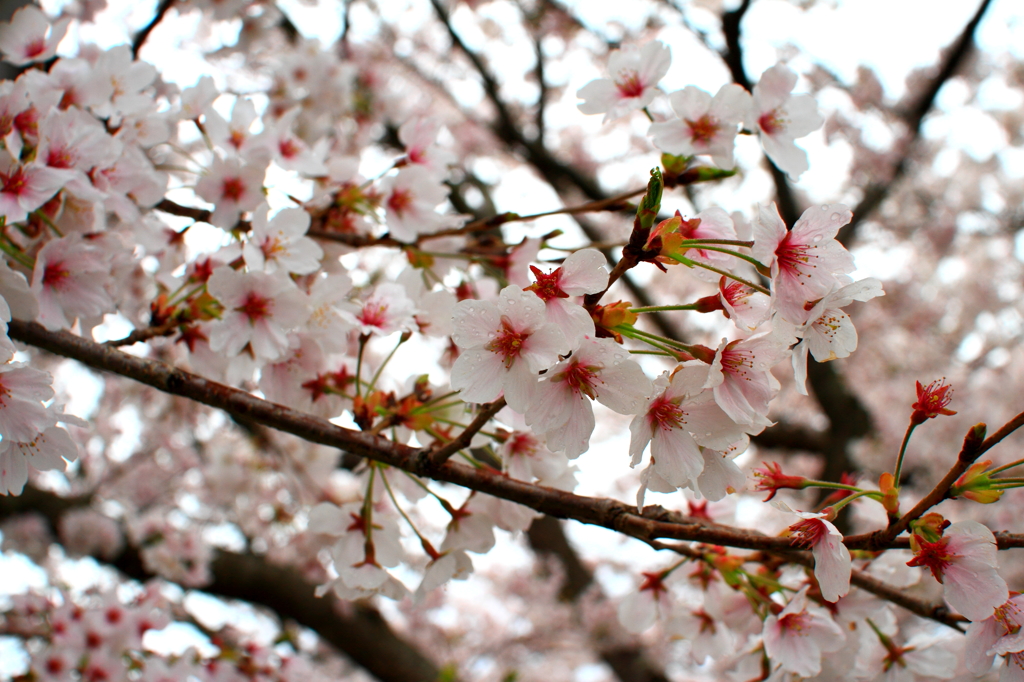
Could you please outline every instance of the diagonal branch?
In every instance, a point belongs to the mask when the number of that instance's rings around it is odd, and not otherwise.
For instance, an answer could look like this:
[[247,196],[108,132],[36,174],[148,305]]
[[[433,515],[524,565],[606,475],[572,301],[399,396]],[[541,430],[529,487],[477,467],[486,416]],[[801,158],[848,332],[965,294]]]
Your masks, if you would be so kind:
[[133,57],[138,59],[138,54],[150,34],[154,29],[163,19],[170,7],[174,4],[175,0],[160,0],[154,16],[149,23],[140,30],[133,38],[131,47]]
[[904,116],[908,131],[902,143],[903,152],[885,181],[871,184],[864,189],[863,197],[854,210],[852,219],[839,240],[845,245],[849,245],[854,239],[859,225],[873,214],[908,170],[910,157],[920,136],[923,119],[933,108],[938,94],[942,88],[957,72],[971,53],[977,29],[992,0],[982,0],[976,12],[947,52],[935,76],[917,102]]

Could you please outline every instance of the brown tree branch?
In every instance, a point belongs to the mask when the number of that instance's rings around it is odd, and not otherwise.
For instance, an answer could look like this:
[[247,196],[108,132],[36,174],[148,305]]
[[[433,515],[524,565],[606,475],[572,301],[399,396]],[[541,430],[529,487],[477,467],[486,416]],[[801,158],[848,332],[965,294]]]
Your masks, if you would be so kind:
[[941,61],[938,71],[921,97],[903,117],[909,130],[902,143],[903,153],[893,166],[888,178],[883,182],[874,183],[865,188],[861,199],[853,211],[853,217],[839,239],[844,245],[849,245],[855,238],[859,225],[875,212],[909,168],[910,158],[919,139],[924,118],[933,108],[938,94],[946,83],[955,75],[971,53],[977,29],[992,0],[982,0],[976,12]]
[[[656,506],[649,506],[638,512],[635,507],[610,499],[588,497],[514,480],[487,468],[479,469],[449,461],[439,466],[431,463],[426,451],[390,441],[379,436],[346,429],[323,419],[263,400],[243,391],[208,380],[157,361],[136,357],[63,331],[50,332],[37,323],[13,320],[8,324],[11,338],[84,363],[94,368],[120,374],[168,393],[181,396],[314,442],[334,447],[420,475],[451,483],[518,503],[549,515],[607,528],[652,544],[660,538],[787,554],[800,551],[800,543],[791,538],[765,536],[756,531],[703,522]],[[879,548],[870,536],[854,536],[846,542],[850,548],[886,549],[907,546],[897,539],[887,546]],[[1024,545],[1024,536],[1001,534],[998,545],[1004,547]]]
[[133,57],[138,59],[138,54],[150,34],[163,19],[167,12],[174,3],[175,0],[160,0],[154,16],[149,23],[145,26],[134,36],[131,47]]

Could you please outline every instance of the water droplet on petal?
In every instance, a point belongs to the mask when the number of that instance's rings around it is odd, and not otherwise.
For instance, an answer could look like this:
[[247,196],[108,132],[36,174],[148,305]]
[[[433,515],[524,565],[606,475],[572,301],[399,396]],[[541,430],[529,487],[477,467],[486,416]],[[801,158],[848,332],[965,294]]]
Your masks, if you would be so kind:
[[822,240],[822,236],[820,235],[815,235],[812,241],[815,243],[817,243],[821,241]]
[[829,206],[827,205],[822,205],[821,208],[824,212],[825,211],[829,210]]

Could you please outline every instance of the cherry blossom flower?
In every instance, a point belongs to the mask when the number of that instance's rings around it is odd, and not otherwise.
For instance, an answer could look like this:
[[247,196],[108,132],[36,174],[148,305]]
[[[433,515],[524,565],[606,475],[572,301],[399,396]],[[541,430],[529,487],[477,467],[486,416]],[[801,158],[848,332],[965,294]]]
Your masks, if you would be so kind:
[[762,634],[765,652],[774,664],[780,666],[782,670],[806,677],[813,677],[821,671],[822,654],[837,651],[845,645],[845,637],[838,625],[821,609],[808,603],[806,586],[777,614],[771,614],[765,619]]
[[423,166],[410,166],[401,169],[397,175],[385,178],[381,184],[381,191],[384,197],[385,219],[390,236],[401,242],[414,242],[419,235],[432,233],[455,224],[455,216],[448,216],[438,213],[436,207],[447,199],[448,192],[435,175]]
[[659,620],[668,616],[671,612],[673,601],[671,592],[665,582],[667,576],[666,572],[642,572],[644,579],[637,592],[631,593],[621,600],[618,610],[618,617],[621,624],[630,632],[639,634],[646,630]]
[[767,426],[772,423],[766,417],[771,399],[777,394],[780,384],[771,373],[770,369],[787,355],[792,338],[783,333],[767,332],[746,339],[729,342],[724,339],[717,350],[705,384],[706,388],[713,388],[716,401],[735,423],[756,426]]
[[22,164],[16,161],[7,153],[0,154],[0,216],[5,217],[7,223],[20,222],[25,220],[30,212],[35,211],[55,195],[68,180],[67,175],[57,170],[36,163]]
[[210,349],[230,357],[238,354],[249,343],[255,357],[262,360],[276,360],[290,347],[287,332],[303,323],[309,315],[306,297],[287,276],[282,274],[252,273],[239,273],[226,266],[215,269],[208,282],[206,290],[224,306],[223,316],[210,327]]
[[[651,442],[651,466],[656,474],[675,488],[682,487],[697,479],[704,469],[704,461],[699,445],[722,451],[741,441],[745,442],[748,431],[734,422],[716,403],[712,391],[703,389],[709,369],[705,363],[695,362],[678,367],[669,378],[667,373],[655,380],[655,390],[662,389],[648,404],[646,410],[637,415],[630,424],[631,438],[630,447],[631,467],[639,463],[647,443]],[[761,432],[759,427],[751,432]]]
[[76,319],[97,317],[114,309],[114,304],[107,289],[114,284],[111,275],[110,253],[106,253],[97,245],[77,234],[73,234],[66,237],[49,241],[37,255],[31,288],[39,304],[38,321],[50,330],[70,328]]
[[740,85],[727,84],[712,98],[710,94],[691,85],[668,96],[678,120],[653,123],[649,130],[655,146],[665,152],[678,156],[709,155],[719,168],[730,169],[734,167],[733,148],[739,125],[747,118],[751,103],[751,96]]
[[795,333],[803,338],[792,350],[792,361],[796,388],[802,395],[807,395],[806,388],[807,357],[809,351],[819,363],[847,357],[856,349],[858,341],[856,330],[850,316],[840,309],[855,301],[866,301],[884,294],[880,280],[867,278],[833,291],[818,301],[810,311],[807,322]]
[[511,478],[529,482],[536,480],[537,484],[559,489],[572,490],[575,486],[575,466],[570,464],[564,454],[552,452],[538,437],[528,431],[517,430],[509,434],[498,450],[506,472]]
[[[0,443],[0,494],[21,494],[23,487],[27,480],[29,466],[39,471],[65,470],[67,462],[77,459],[78,453],[77,447],[66,430],[54,424],[41,429],[30,437],[21,439],[6,435]],[[58,421],[71,423],[78,426],[85,427],[87,423],[76,418],[60,414],[52,406],[44,409],[47,416],[46,421]],[[8,407],[9,397],[0,408],[0,417]],[[44,420],[40,419],[35,421],[36,426]]]
[[415,305],[401,285],[393,282],[386,282],[379,285],[361,302],[350,303],[340,307],[343,318],[366,335],[373,334],[385,336],[400,330],[414,330],[416,326],[414,315],[417,311]]
[[70,17],[62,18],[52,25],[44,13],[36,6],[30,4],[22,7],[15,12],[10,22],[0,23],[0,48],[5,60],[18,66],[23,66],[30,63],[47,61],[55,55],[57,47],[63,38],[71,21]]
[[[995,655],[1020,654],[1024,651],[1024,595],[1019,594],[1011,597],[1005,604],[997,607],[989,617],[971,623],[966,634],[965,663],[968,670],[977,675],[982,675],[991,669]],[[1007,659],[1003,670],[1012,671],[1014,666],[1020,667],[1018,662]]]
[[259,144],[257,137],[251,131],[252,125],[258,117],[252,100],[248,98],[237,98],[233,106],[230,121],[225,120],[215,109],[209,107],[204,110],[204,126],[212,142],[220,147],[234,150],[239,155],[254,162],[257,156],[266,155],[266,148]]
[[631,47],[614,52],[608,60],[608,71],[613,77],[592,81],[578,91],[577,96],[585,101],[577,106],[583,114],[605,114],[604,122],[617,118],[648,106],[653,100],[657,91],[657,83],[667,74],[671,61],[671,52],[667,46],[657,41],[651,41],[638,50]]
[[796,146],[793,140],[804,136],[821,127],[824,121],[818,112],[814,98],[810,95],[791,95],[798,76],[787,67],[780,64],[765,71],[753,91],[753,104],[747,116],[747,128],[759,133],[762,145],[769,158],[795,181],[808,167],[806,152]]
[[992,616],[994,609],[1003,605],[1008,600],[1008,590],[1005,582],[997,570],[997,550],[994,536],[988,528],[974,520],[956,522],[948,527],[937,541],[931,543],[919,535],[913,536],[920,546],[908,565],[928,567],[937,581],[944,585],[944,594],[946,602],[970,620],[979,621]]
[[265,129],[254,142],[255,145],[262,145],[269,151],[275,163],[283,169],[296,171],[311,176],[325,175],[327,171],[324,160],[327,151],[325,138],[322,143],[310,148],[305,141],[292,131],[296,119],[302,110],[297,107],[282,115],[279,119],[268,124]]
[[268,221],[269,206],[265,203],[254,209],[252,221],[252,234],[243,247],[243,255],[249,270],[273,272],[279,267],[286,272],[297,274],[309,274],[319,269],[323,251],[313,240],[305,236],[310,224],[310,216],[307,211],[296,208],[283,209]]
[[912,407],[914,411],[911,417],[911,424],[920,424],[929,419],[934,418],[939,415],[951,416],[957,413],[946,407],[952,399],[952,387],[945,383],[945,378],[931,383],[926,387],[916,381],[917,400]]
[[854,270],[853,257],[835,238],[839,228],[849,223],[853,215],[847,207],[839,204],[808,208],[791,230],[787,230],[773,203],[772,208],[759,207],[759,217],[754,226],[755,243],[752,252],[754,257],[771,269],[773,299],[781,317],[795,326],[801,326],[808,320],[810,310],[805,304],[820,299],[830,293],[837,284],[844,285],[850,281],[843,276]]
[[111,126],[119,126],[124,116],[135,116],[149,112],[155,106],[152,95],[140,92],[152,83],[157,74],[156,67],[146,62],[134,59],[130,46],[126,45],[118,45],[107,50],[99,55],[94,65],[95,71],[111,83],[113,87],[109,100],[93,105],[93,113],[99,117],[108,119]]
[[196,186],[196,194],[206,201],[213,203],[215,207],[209,221],[214,226],[229,229],[234,227],[242,212],[254,209],[263,201],[263,183],[266,172],[266,166],[258,163],[245,163],[239,158],[222,159],[215,157],[208,173],[199,179]]
[[[862,647],[858,655],[858,668],[881,682],[912,682],[919,680],[952,679],[956,674],[961,640],[920,631],[900,646],[886,635],[880,633],[870,645]],[[865,638],[872,636],[865,633]]]
[[754,331],[771,316],[771,297],[739,282],[722,276],[719,282],[719,296],[725,314],[738,327],[747,331]]
[[434,118],[418,118],[407,121],[399,128],[398,135],[399,139],[405,147],[407,162],[426,168],[439,177],[446,176],[449,166],[456,161],[456,156],[451,151],[443,149],[435,144],[438,134],[442,127],[441,122]]
[[353,327],[353,321],[343,313],[343,302],[352,289],[352,281],[346,273],[322,273],[313,282],[309,289],[309,303],[311,314],[305,325],[305,331],[318,342],[326,352],[341,352],[347,349],[348,333]]
[[794,539],[804,546],[810,548],[815,559],[814,574],[818,582],[822,596],[827,602],[835,602],[849,592],[852,569],[850,552],[843,542],[843,536],[831,521],[830,516],[835,516],[830,507],[818,513],[794,511],[780,501],[775,501],[775,506],[781,510],[798,515],[802,520],[792,525],[788,529]]
[[595,420],[591,400],[596,400],[620,414],[634,414],[653,390],[652,382],[625,349],[610,339],[588,337],[584,338],[578,349],[569,357],[549,369],[535,389],[535,395],[526,413],[526,421],[537,433],[543,434],[549,447],[556,451],[563,451],[571,460],[589,449],[589,440],[595,426]]
[[569,297],[602,292],[608,285],[608,273],[604,256],[598,250],[587,248],[570,254],[560,266],[547,274],[534,266],[530,266],[536,280],[527,288],[544,301],[548,320],[560,328],[571,346],[577,345],[584,335],[595,335],[595,324],[589,313],[581,306],[570,301]]
[[531,404],[539,372],[551,366],[560,354],[568,350],[564,336],[558,328],[547,322],[543,300],[511,284],[502,290],[497,303],[468,300],[456,304],[453,321],[454,331],[452,338],[462,351],[451,372],[452,388],[460,391],[462,399],[468,402],[484,403],[495,400],[504,392],[507,403],[515,411],[525,413]]

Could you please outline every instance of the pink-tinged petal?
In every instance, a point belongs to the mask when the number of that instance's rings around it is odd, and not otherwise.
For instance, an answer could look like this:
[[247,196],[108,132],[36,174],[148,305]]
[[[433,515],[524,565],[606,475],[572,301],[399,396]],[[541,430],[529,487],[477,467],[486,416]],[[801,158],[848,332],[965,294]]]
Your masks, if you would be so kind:
[[563,291],[571,296],[576,296],[601,292],[607,287],[609,275],[606,266],[607,260],[597,249],[587,248],[573,253],[567,257],[561,266],[561,276],[559,280],[559,286]]
[[991,616],[995,608],[1002,605],[1009,597],[1007,585],[994,567],[980,561],[968,559],[959,559],[948,566],[944,573],[945,599],[950,606],[972,621],[982,620]]
[[647,419],[645,414],[638,414],[630,423],[630,431],[631,437],[629,451],[631,458],[631,467],[635,467],[641,460],[647,445],[652,440],[652,428]]
[[[841,203],[808,208],[795,223],[792,230],[793,238],[802,244],[819,245],[824,246],[825,242],[835,238],[840,228],[848,224],[852,219],[852,211],[846,206]],[[842,264],[831,264],[835,272],[842,268],[842,272],[852,272],[854,268],[852,256],[847,252],[844,256],[840,256],[843,260]]]
[[820,128],[823,124],[824,120],[818,111],[816,102],[812,96],[807,94],[794,96],[788,100],[785,106],[785,110],[787,122],[786,133],[790,138],[800,138]]
[[976,675],[982,675],[991,669],[995,653],[989,653],[990,648],[1003,636],[1006,631],[1005,627],[993,617],[989,617],[983,620],[973,622],[968,628],[965,640],[965,664],[968,670]]
[[618,89],[613,81],[609,79],[598,79],[589,83],[577,91],[576,96],[585,101],[578,104],[578,108],[581,113],[589,115],[605,113],[613,106],[618,97]]
[[746,477],[736,464],[726,455],[720,452],[704,448],[701,453],[704,460],[704,468],[696,483],[696,488],[703,497],[710,501],[714,502],[722,499],[727,495],[742,489],[746,482]]
[[808,395],[806,387],[808,352],[809,348],[807,343],[799,343],[793,350],[792,357],[792,364],[794,375],[794,382],[798,392],[802,395]]
[[786,102],[797,82],[797,74],[783,64],[777,64],[764,72],[755,88],[755,93],[762,112],[772,110]]
[[581,306],[563,298],[554,298],[546,302],[548,320],[560,330],[569,345],[574,347],[578,345],[584,336],[595,336],[595,323],[589,313]]
[[627,631],[639,634],[651,627],[655,622],[658,616],[658,604],[651,596],[651,591],[647,591],[632,593],[623,598],[619,605],[618,612],[619,621]]
[[858,342],[857,332],[850,317],[843,311],[835,308],[826,310],[821,316],[811,322],[805,334],[805,342],[817,362],[824,362],[847,357],[856,349]]
[[308,528],[309,532],[339,536],[344,535],[348,526],[352,523],[352,519],[339,507],[330,503],[324,502],[318,504],[310,510],[308,518]]
[[453,328],[452,339],[460,348],[479,348],[489,343],[495,336],[500,326],[500,313],[497,307],[492,303],[473,300],[466,300],[456,304],[453,320]]
[[657,428],[654,433],[651,446],[652,465],[657,474],[668,483],[678,488],[697,480],[704,468],[704,459],[697,444],[689,433],[684,428],[665,429]]
[[653,86],[657,84],[667,73],[671,64],[671,51],[669,47],[659,41],[652,41],[641,47],[638,71],[642,83]]
[[514,410],[522,414],[529,409],[537,391],[538,375],[531,370],[528,365],[521,363],[515,363],[506,373],[504,381],[504,391],[507,404]]
[[781,140],[777,137],[762,135],[761,142],[765,152],[778,168],[784,172],[792,179],[796,179],[810,168],[807,153],[790,140]]
[[[525,360],[532,372],[537,373],[550,367],[557,361],[558,355],[568,352],[567,341],[561,331],[555,326],[548,323],[538,327],[528,339],[521,352],[521,358]],[[543,303],[539,303],[543,309]]]
[[459,391],[462,400],[473,403],[489,403],[501,395],[505,371],[503,359],[497,354],[487,350],[471,349],[462,352],[451,369],[451,382],[452,388]]
[[573,398],[569,404],[570,408],[570,415],[564,426],[544,433],[548,447],[554,451],[563,451],[568,458],[574,459],[584,452],[589,448],[589,439],[596,425],[592,405],[589,399],[583,397]]
[[833,525],[823,521],[830,530],[811,548],[815,559],[814,572],[819,584],[823,598],[827,601],[834,602],[848,593],[852,568],[850,552],[843,542],[843,538]]

